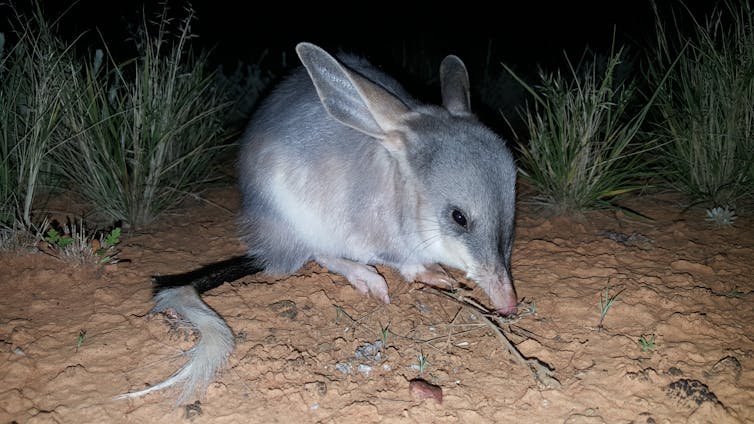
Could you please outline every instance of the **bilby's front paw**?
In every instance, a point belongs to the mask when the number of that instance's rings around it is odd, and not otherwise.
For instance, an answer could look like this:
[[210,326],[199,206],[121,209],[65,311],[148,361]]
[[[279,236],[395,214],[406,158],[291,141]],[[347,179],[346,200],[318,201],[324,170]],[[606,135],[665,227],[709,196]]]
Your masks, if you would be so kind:
[[436,264],[428,266],[419,265],[417,266],[407,266],[401,269],[401,273],[407,281],[415,281],[432,286],[445,289],[453,288],[455,285],[455,280],[440,266]]
[[355,289],[364,294],[369,294],[389,305],[390,301],[387,284],[384,278],[371,266],[341,258],[327,257],[319,257],[315,260],[332,272],[336,272],[344,276]]
[[367,295],[371,295],[377,299],[387,304],[390,303],[387,284],[383,277],[376,273],[368,269],[364,269],[346,276],[350,284],[357,290],[363,294]]

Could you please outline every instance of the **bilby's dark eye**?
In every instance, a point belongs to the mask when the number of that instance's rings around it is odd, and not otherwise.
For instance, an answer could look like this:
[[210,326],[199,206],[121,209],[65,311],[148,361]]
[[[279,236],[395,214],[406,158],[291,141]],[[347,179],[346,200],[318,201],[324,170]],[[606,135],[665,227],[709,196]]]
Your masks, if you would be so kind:
[[458,209],[454,209],[451,214],[454,221],[459,225],[465,228],[467,228],[468,223],[466,218],[464,214],[460,211]]

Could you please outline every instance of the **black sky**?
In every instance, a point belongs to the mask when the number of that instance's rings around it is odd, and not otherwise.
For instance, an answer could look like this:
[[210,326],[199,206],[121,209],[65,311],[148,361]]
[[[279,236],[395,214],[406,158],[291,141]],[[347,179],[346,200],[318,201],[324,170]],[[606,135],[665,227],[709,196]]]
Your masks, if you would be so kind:
[[[212,48],[211,65],[224,65],[226,72],[234,69],[239,62],[257,63],[277,77],[285,75],[290,67],[299,65],[293,49],[299,41],[310,41],[334,52],[344,50],[365,56],[397,78],[414,94],[425,101],[437,101],[439,91],[433,84],[440,61],[447,54],[459,55],[468,66],[477,113],[484,118],[495,116],[498,122],[500,108],[515,108],[522,98],[484,99],[484,94],[501,92],[480,81],[504,74],[501,61],[531,81],[538,69],[565,65],[564,52],[573,60],[578,60],[588,46],[593,52],[608,53],[614,44],[629,47],[629,54],[640,58],[655,38],[655,15],[652,0],[614,1],[468,1],[434,2],[352,1],[348,3],[318,2],[299,3],[276,0],[268,1],[190,0],[195,18],[191,31],[199,37],[192,41],[195,48]],[[131,38],[143,15],[154,20],[163,9],[163,1],[127,0],[116,1],[102,0],[40,0],[45,15],[52,19],[64,13],[56,32],[68,40],[80,37],[77,50],[89,55],[106,41],[109,50],[119,61],[135,57],[134,42]],[[655,0],[660,14],[669,23],[673,18],[671,10],[688,23],[690,16],[701,21],[721,1]],[[173,17],[182,17],[189,0],[167,0]],[[0,31],[6,31],[11,9],[0,2],[0,24]],[[29,13],[31,0],[11,0],[21,13]],[[506,131],[508,127],[501,123],[497,130]]]
[[[299,3],[274,0],[266,2],[217,0],[192,0],[197,20],[193,26],[200,45],[213,47],[213,60],[232,64],[235,60],[256,61],[264,50],[269,60],[277,62],[291,55],[296,42],[307,40],[331,49],[340,48],[379,58],[386,56],[424,55],[431,58],[453,53],[473,63],[491,59],[517,65],[561,61],[563,51],[578,55],[586,46],[599,51],[609,50],[614,30],[619,44],[628,44],[640,49],[651,42],[655,19],[651,0],[617,1],[505,1],[395,2],[391,1],[313,2]],[[62,20],[61,29],[70,37],[89,30],[87,41],[96,45],[99,37],[92,29],[97,28],[113,47],[124,43],[129,27],[138,22],[140,11],[145,7],[151,17],[160,10],[160,2],[128,0],[117,1],[97,0],[62,1],[47,0],[41,2],[48,16],[56,16],[69,5],[74,4]],[[691,12],[700,17],[711,10],[716,1],[685,2]],[[681,2],[657,0],[658,8],[668,16],[670,7],[681,10]],[[167,4],[177,12],[189,3],[185,0],[169,0]],[[22,10],[28,10],[28,0],[12,1]],[[6,6],[0,13],[8,14]]]

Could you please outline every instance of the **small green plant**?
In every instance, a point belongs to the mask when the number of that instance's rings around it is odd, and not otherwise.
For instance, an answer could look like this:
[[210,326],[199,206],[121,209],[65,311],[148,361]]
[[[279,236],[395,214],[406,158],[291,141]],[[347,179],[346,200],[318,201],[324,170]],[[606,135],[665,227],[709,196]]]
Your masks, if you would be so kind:
[[535,315],[537,314],[537,310],[536,303],[533,299],[529,304],[528,307],[528,311],[530,315]]
[[58,249],[63,249],[70,245],[70,244],[74,242],[73,238],[68,234],[60,234],[55,228],[50,228],[47,232],[44,240],[51,245]]
[[119,252],[114,249],[120,243],[121,227],[116,227],[107,234],[103,241],[100,237],[99,249],[95,249],[95,253],[100,257],[99,264],[114,263],[115,257]]
[[79,349],[83,344],[85,340],[87,331],[84,329],[80,329],[79,333],[78,334],[76,347],[76,351],[77,353]]
[[726,297],[733,298],[742,298],[744,293],[737,288],[739,287],[736,287],[732,289],[727,293],[725,295]]
[[536,302],[533,300],[529,300],[523,297],[518,305],[518,317],[522,317],[526,315],[536,315],[537,309]]
[[[70,225],[66,224],[59,229],[49,228],[37,245],[40,250],[63,261],[81,264],[93,264],[97,265],[114,264],[120,261],[117,256],[121,252],[116,248],[120,242],[121,228],[117,227],[106,233],[99,233],[87,234],[82,222],[78,226],[74,224]],[[44,227],[50,226],[45,222]]]
[[383,351],[387,348],[388,344],[389,329],[390,325],[391,324],[387,324],[387,325],[383,327],[384,326],[380,325],[380,339],[382,347],[381,347]]
[[655,335],[653,334],[648,338],[647,336],[643,335],[638,339],[638,342],[643,352],[649,352],[656,347],[655,340]]
[[715,224],[716,225],[721,227],[732,226],[737,217],[736,216],[735,211],[727,206],[723,207],[715,207],[707,210],[706,212],[707,216],[706,220]]
[[430,355],[426,355],[422,353],[421,351],[418,357],[418,368],[420,376],[426,369],[429,363],[428,359]]
[[610,293],[610,287],[608,283],[605,288],[604,293],[604,297],[602,293],[600,295],[599,308],[600,306],[600,317],[597,328],[600,332],[604,327],[603,323],[608,312],[614,303],[619,300],[618,296],[624,291],[622,290],[615,294],[611,296]]

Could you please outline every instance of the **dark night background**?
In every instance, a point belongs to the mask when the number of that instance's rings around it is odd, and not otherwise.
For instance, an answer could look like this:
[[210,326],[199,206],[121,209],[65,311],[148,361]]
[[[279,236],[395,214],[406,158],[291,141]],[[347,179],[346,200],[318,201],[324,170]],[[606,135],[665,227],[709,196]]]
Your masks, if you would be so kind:
[[[239,59],[254,62],[265,49],[272,58],[284,51],[290,56],[296,43],[305,40],[330,48],[341,47],[368,55],[386,55],[406,47],[411,54],[442,55],[454,53],[469,61],[485,58],[490,48],[494,60],[514,64],[545,63],[561,59],[563,49],[577,55],[587,46],[597,50],[609,50],[614,29],[619,43],[642,47],[652,42],[655,19],[651,0],[617,1],[589,1],[451,2],[376,2],[356,1],[348,3],[311,2],[300,5],[282,1],[262,2],[215,0],[170,0],[166,2],[173,10],[172,16],[183,16],[182,10],[189,2],[195,11],[194,32],[203,46],[213,47],[215,60],[231,62]],[[161,10],[161,2],[84,0],[77,1],[41,0],[46,16],[55,17],[71,6],[61,23],[60,30],[67,38],[97,28],[109,43],[120,46],[128,32],[128,27],[138,23],[143,8],[151,19]],[[714,7],[715,1],[684,2],[699,19]],[[657,0],[659,11],[670,19],[669,10],[682,11],[683,4],[679,1]],[[24,12],[29,10],[29,0],[9,2]],[[84,39],[99,44],[98,36],[92,31]],[[10,11],[5,0],[0,13],[9,15]]]
[[[587,47],[596,52],[608,53],[615,37],[615,45],[628,46],[630,54],[639,57],[651,45],[655,35],[655,14],[650,0],[612,1],[426,2],[378,2],[356,1],[347,3],[313,2],[298,4],[280,1],[262,2],[215,0],[195,0],[191,2],[196,19],[191,30],[196,36],[193,46],[212,49],[211,63],[232,70],[239,61],[256,63],[278,75],[284,75],[285,68],[299,64],[293,49],[297,42],[307,40],[332,51],[343,50],[362,54],[394,75],[421,98],[435,102],[439,96],[436,87],[427,88],[427,81],[434,77],[442,57],[451,53],[462,57],[469,69],[473,89],[480,90],[481,78],[503,74],[502,62],[531,77],[539,66],[550,69],[564,64],[564,52],[577,61]],[[162,9],[162,2],[89,0],[71,1],[48,0],[41,3],[47,17],[55,17],[68,10],[61,20],[58,33],[69,40],[83,33],[79,50],[100,48],[104,39],[113,53],[123,59],[133,56],[133,44],[128,38],[140,21],[144,9],[148,18],[155,18]],[[657,0],[657,7],[667,23],[673,20],[672,12],[688,25],[687,7],[699,21],[719,2],[712,1],[687,2]],[[183,17],[187,0],[168,0],[172,17]],[[31,3],[27,0],[12,2],[21,13],[28,13]],[[11,17],[11,11],[7,4],[0,6],[0,16]],[[3,30],[7,32],[7,19],[0,19]]]

